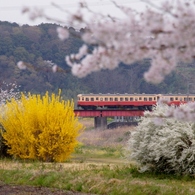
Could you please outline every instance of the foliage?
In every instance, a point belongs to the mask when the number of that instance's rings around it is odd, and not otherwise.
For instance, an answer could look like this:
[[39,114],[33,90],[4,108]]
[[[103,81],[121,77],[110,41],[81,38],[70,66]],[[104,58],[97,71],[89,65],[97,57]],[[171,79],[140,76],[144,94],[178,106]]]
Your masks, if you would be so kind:
[[5,141],[2,135],[3,131],[3,129],[0,133],[0,157],[4,157],[9,156],[7,152],[7,148],[8,149],[4,142]]
[[[33,93],[39,93],[41,94],[46,91],[53,92],[57,92],[56,89],[60,88],[64,94],[62,94],[66,99],[75,98],[77,94],[82,93],[186,93],[186,83],[181,81],[185,80],[181,75],[181,71],[177,71],[169,76],[159,85],[155,85],[145,82],[143,76],[144,72],[150,67],[151,61],[147,59],[141,62],[140,61],[136,62],[130,66],[126,66],[125,64],[120,64],[119,68],[112,70],[106,70],[99,72],[93,73],[86,77],[81,79],[74,76],[70,73],[70,69],[64,61],[64,56],[77,51],[82,43],[83,42],[76,37],[70,35],[69,39],[63,42],[58,39],[56,31],[57,24],[43,24],[36,26],[30,26],[26,25],[20,26],[16,26],[16,24],[1,22],[0,23],[0,82],[12,83],[14,81],[21,86],[21,90]],[[20,70],[16,65],[18,60],[23,60],[32,65],[24,70]],[[195,81],[194,74],[194,70],[185,69],[185,71],[189,82],[191,83]],[[57,65],[57,67],[63,69],[64,72],[58,72],[53,73],[49,61]],[[74,33],[77,32],[78,36],[81,34],[82,30],[76,32],[72,27],[70,32]],[[191,93],[195,89],[194,85],[190,85],[189,89]]]
[[[56,30],[57,24],[43,24],[36,26],[30,26],[26,25],[20,26],[15,23],[4,22],[0,21],[0,83],[6,82],[7,83],[12,83],[14,82],[21,86],[21,90],[33,93],[39,93],[41,94],[46,91],[52,92],[56,92],[56,89],[68,90],[75,91],[68,94],[62,94],[68,99],[72,98],[82,91],[86,91],[87,87],[81,84],[78,78],[74,77],[73,75],[69,74],[68,66],[64,62],[64,54],[70,54],[70,52],[76,52],[78,47],[81,45],[81,40],[71,37],[64,43],[59,40],[57,36]],[[16,66],[17,62],[22,60],[28,63],[30,69],[21,70]],[[65,71],[53,73],[48,61],[50,61],[58,65],[59,70],[65,69],[63,70]]]
[[[15,160],[5,159],[0,159],[0,181],[6,184],[28,186],[35,186],[39,187],[39,192],[42,192],[42,187],[47,187],[53,190],[52,188],[64,190],[66,195],[67,194],[66,190],[76,193],[79,191],[89,194],[130,195],[128,194],[138,195],[142,194],[147,195],[155,194],[162,195],[169,194],[190,195],[194,195],[195,191],[195,184],[194,175],[186,176],[150,172],[140,173],[135,166],[130,164],[122,158],[114,154],[116,152],[114,143],[117,143],[117,140],[112,140],[112,144],[109,151],[106,149],[107,154],[113,154],[112,156],[99,153],[101,146],[95,142],[93,143],[92,147],[87,146],[80,146],[74,155],[74,158],[63,163],[47,163],[36,161]],[[108,135],[112,134],[111,138],[116,136],[114,132],[116,130],[119,137],[128,131],[126,127],[125,129],[106,130],[104,134]],[[109,139],[108,136],[102,136],[103,140],[100,142],[103,143]],[[83,140],[85,145],[87,145],[88,140]],[[88,133],[86,130],[82,135]],[[97,137],[98,132],[95,136],[89,138]],[[122,134],[119,134],[120,130]]]
[[[20,97],[19,86],[18,86],[14,83],[8,83],[10,84],[3,82],[1,87],[0,90],[0,111],[2,116],[4,113],[4,111],[5,107],[4,107],[7,101],[9,101],[13,98],[17,99],[16,100]],[[4,129],[2,126],[0,133],[0,157],[3,157],[8,156],[7,149],[7,147],[4,142],[4,138],[2,136],[3,131],[4,133]]]
[[62,161],[68,158],[73,151],[77,143],[76,139],[79,134],[79,132],[82,128],[82,126],[78,121],[74,114],[74,107],[73,102],[68,101],[66,102],[60,98],[60,94],[60,90],[58,95],[52,94],[50,98],[48,91],[44,96],[38,95],[33,95],[29,94],[27,98],[23,93],[20,100],[13,99],[6,104],[5,110],[3,115],[1,115],[0,121],[5,131],[3,134],[3,138],[5,139],[5,143],[9,148],[8,153],[16,157],[19,157],[23,159],[39,159],[45,161]]
[[[136,129],[132,134],[128,142],[127,151],[127,155],[131,160],[135,160],[140,166],[142,172],[149,170],[159,172],[171,173],[182,174],[195,174],[195,127],[194,123],[187,122],[167,117],[166,116],[169,111],[169,106],[165,105],[157,105],[154,109],[152,114],[147,111]],[[186,105],[181,105],[182,108],[185,109]]]

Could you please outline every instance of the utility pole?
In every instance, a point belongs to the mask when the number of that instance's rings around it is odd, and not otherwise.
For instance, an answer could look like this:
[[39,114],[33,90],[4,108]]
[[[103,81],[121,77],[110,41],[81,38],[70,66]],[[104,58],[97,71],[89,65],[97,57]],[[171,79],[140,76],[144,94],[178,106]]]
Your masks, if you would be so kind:
[[189,102],[189,78],[187,78],[187,102]]

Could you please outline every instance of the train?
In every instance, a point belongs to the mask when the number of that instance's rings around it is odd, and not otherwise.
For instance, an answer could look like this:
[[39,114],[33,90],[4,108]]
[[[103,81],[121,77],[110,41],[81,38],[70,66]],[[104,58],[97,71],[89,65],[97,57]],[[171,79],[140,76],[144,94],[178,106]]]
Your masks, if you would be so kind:
[[164,100],[170,105],[173,105],[178,106],[185,103],[195,101],[195,94],[143,94],[135,94],[137,93],[131,94],[126,94],[128,93],[122,94],[95,94],[89,93],[91,94],[78,94],[77,97],[77,107],[85,110],[106,109],[119,109],[140,110],[152,110],[152,107],[157,104],[157,103],[159,99]]

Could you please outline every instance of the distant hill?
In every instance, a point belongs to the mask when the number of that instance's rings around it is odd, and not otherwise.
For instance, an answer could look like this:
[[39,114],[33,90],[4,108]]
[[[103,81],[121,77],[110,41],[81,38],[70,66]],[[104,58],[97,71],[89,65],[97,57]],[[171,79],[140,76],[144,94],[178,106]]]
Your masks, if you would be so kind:
[[[63,42],[58,39],[56,31],[57,24],[41,24],[37,26],[31,26],[27,25],[19,26],[19,24],[0,21],[0,88],[3,81],[10,83],[15,82],[21,86],[21,90],[34,93],[45,93],[45,91],[56,92],[61,88],[65,97],[70,98],[74,98],[79,93],[187,93],[187,91],[194,92],[194,86],[190,83],[194,83],[194,68],[190,65],[185,65],[186,69],[182,70],[180,69],[184,66],[181,66],[174,72],[167,77],[164,82],[159,85],[153,85],[145,82],[143,78],[143,73],[150,67],[150,60],[145,60],[135,63],[129,66],[122,64],[117,69],[110,71],[106,70],[94,73],[82,79],[75,77],[70,73],[70,69],[64,60],[65,56],[78,51],[79,47],[82,45],[82,41],[76,36],[81,34],[85,29],[81,29],[78,33],[74,28],[69,28],[73,35],[70,36],[70,38]],[[32,65],[30,69],[24,70],[19,70],[16,65],[21,60],[26,62]],[[56,64],[65,71],[57,73],[51,72],[51,62]]]

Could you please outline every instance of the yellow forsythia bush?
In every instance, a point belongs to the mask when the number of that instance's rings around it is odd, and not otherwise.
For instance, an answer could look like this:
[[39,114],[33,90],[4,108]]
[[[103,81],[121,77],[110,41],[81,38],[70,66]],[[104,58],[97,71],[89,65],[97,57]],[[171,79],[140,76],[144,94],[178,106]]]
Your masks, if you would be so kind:
[[52,94],[50,97],[47,91],[44,96],[38,95],[33,95],[29,94],[27,98],[23,93],[20,100],[13,99],[5,105],[6,107],[2,116],[0,116],[0,122],[5,130],[3,134],[4,140],[5,138],[5,143],[8,147],[8,153],[16,157],[19,157],[23,159],[38,159],[43,161],[52,162],[52,161],[59,162],[66,160],[74,150],[75,147],[78,143],[76,139],[83,128],[83,125],[79,123],[77,118],[74,113],[74,103],[71,101],[65,101],[60,98],[60,90],[58,95]]

